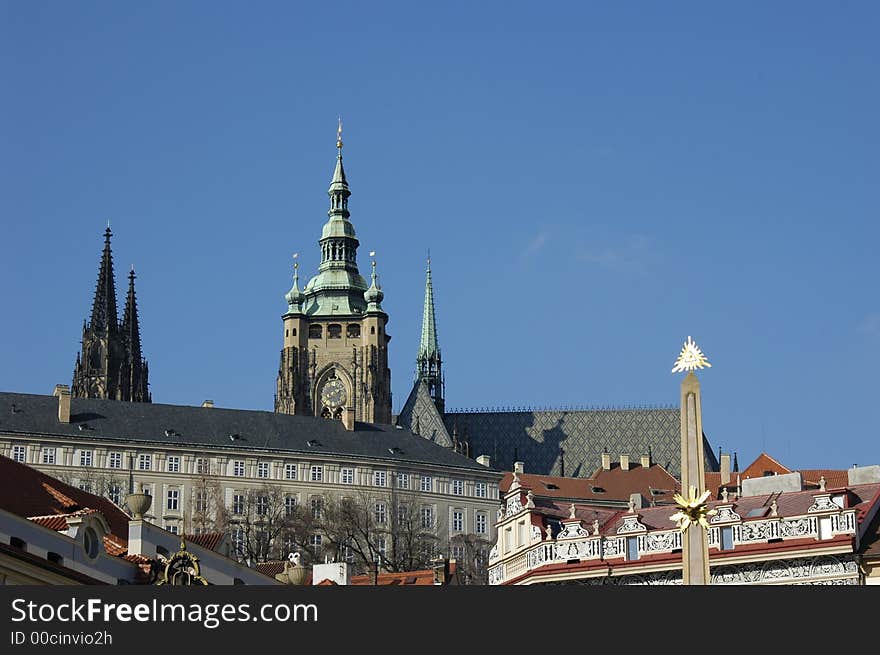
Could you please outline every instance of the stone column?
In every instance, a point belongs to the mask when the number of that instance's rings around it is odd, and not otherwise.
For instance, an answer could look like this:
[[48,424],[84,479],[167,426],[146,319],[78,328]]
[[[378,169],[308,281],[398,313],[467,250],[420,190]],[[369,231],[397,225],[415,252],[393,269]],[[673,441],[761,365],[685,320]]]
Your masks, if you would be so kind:
[[[704,451],[702,433],[700,384],[694,373],[690,370],[681,384],[681,477],[682,495],[689,495],[691,486],[696,489],[696,497],[705,491]],[[708,538],[706,530],[697,523],[692,523],[682,536],[683,550],[683,584],[688,585],[706,585],[710,582],[709,571]]]

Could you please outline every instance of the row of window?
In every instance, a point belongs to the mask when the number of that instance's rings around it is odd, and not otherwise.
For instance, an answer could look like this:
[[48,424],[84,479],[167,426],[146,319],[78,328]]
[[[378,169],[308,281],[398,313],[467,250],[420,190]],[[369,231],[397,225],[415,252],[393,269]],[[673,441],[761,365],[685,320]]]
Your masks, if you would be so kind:
[[[407,490],[411,488],[411,477],[418,477],[418,490],[422,492],[433,492],[434,481],[431,475],[412,476],[408,473],[397,473],[396,478],[396,488]],[[153,456],[149,453],[137,454],[136,469],[140,471],[153,471]],[[181,473],[181,455],[168,455],[165,459],[165,471],[171,473]],[[56,464],[56,449],[52,447],[42,447],[40,460],[42,464],[52,465]],[[320,482],[324,481],[324,467],[320,465],[311,465],[309,471],[309,481]],[[111,469],[122,469],[122,452],[109,452],[107,467]],[[93,450],[79,450],[79,466],[90,468],[93,464]],[[294,480],[298,479],[298,464],[287,462],[284,466],[284,480]],[[340,480],[342,484],[354,484],[355,468],[343,467],[340,472]],[[377,470],[373,472],[373,487],[387,487],[387,471]],[[206,458],[197,458],[195,462],[195,474],[206,474],[210,473],[210,461]],[[236,477],[245,477],[246,473],[245,460],[232,460],[232,475]],[[269,462],[257,462],[256,478],[267,479],[271,478]],[[487,482],[474,482],[474,498],[488,498],[488,487]],[[26,463],[26,451],[24,445],[13,445],[12,450],[12,458],[19,462]],[[464,481],[459,479],[453,479],[450,484],[451,495],[464,495]]]
[[[255,516],[265,516],[271,511],[271,501],[269,495],[259,495],[253,498],[253,507]],[[423,529],[433,529],[436,524],[434,507],[424,505],[420,510],[419,523]],[[180,489],[172,488],[166,490],[165,511],[181,511]],[[241,515],[247,512],[247,495],[235,492],[232,496],[231,510],[234,515]],[[451,515],[451,531],[462,533],[465,529],[465,510],[453,509]],[[385,525],[388,521],[388,511],[387,502],[375,501],[373,508],[375,523]],[[481,534],[488,534],[488,518],[485,512],[479,511],[474,514],[474,533]],[[314,519],[321,519],[323,510],[323,497],[313,495],[310,499],[309,511]],[[207,512],[207,498],[204,492],[195,491],[193,500],[195,512]],[[284,513],[287,518],[294,517],[297,505],[297,496],[287,495],[284,499]],[[110,485],[108,495],[113,502],[119,504],[121,497],[121,485]],[[407,520],[407,506],[398,506],[397,520],[400,525]],[[144,485],[145,492],[149,494],[149,485]]]
[[[327,327],[327,335],[328,339],[342,339],[342,326],[339,324],[329,324]],[[359,338],[361,335],[361,326],[358,324],[348,324],[346,327],[346,338]],[[309,325],[309,339],[321,339],[323,335],[323,326],[318,324]]]

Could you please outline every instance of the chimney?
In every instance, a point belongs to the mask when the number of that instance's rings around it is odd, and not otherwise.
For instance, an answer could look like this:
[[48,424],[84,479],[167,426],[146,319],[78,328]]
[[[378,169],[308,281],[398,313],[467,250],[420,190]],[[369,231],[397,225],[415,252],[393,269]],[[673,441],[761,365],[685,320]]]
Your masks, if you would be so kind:
[[649,468],[651,465],[651,454],[643,454],[640,458],[640,463],[643,468]]
[[609,452],[602,452],[602,470],[611,470],[611,458]]
[[629,471],[629,455],[621,454],[620,457],[620,468],[625,471]]
[[209,399],[205,399],[201,405],[202,408],[213,408],[214,406],[214,401]]
[[447,583],[449,579],[450,569],[450,562],[442,556],[431,560],[433,575],[433,585],[442,585]]
[[70,421],[71,395],[69,386],[58,384],[53,391],[53,395],[59,398],[58,411],[58,419],[60,423],[69,423]]
[[346,430],[351,431],[355,431],[355,411],[353,407],[346,407],[343,412],[342,417],[342,422]]
[[491,468],[491,460],[490,456],[486,455],[481,455],[476,458],[477,463],[487,468]]
[[721,485],[726,485],[730,483],[731,479],[731,458],[730,454],[721,454],[720,459]]
[[518,462],[514,462],[514,473],[523,474],[524,472],[524,463],[521,461],[516,461]]

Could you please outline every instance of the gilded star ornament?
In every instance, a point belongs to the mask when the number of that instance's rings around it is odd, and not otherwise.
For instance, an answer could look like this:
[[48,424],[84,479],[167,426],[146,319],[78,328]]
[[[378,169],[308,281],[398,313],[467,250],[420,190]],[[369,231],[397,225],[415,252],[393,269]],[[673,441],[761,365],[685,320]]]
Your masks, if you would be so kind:
[[672,370],[673,373],[678,372],[691,371],[712,366],[711,365],[693,339],[689,336],[683,347],[676,361]]
[[709,509],[706,504],[706,501],[712,493],[707,490],[697,497],[697,490],[695,486],[690,486],[689,496],[685,497],[680,494],[675,494],[674,499],[679,508],[678,512],[669,517],[671,520],[679,522],[679,526],[683,533],[693,524],[698,524],[707,530],[710,526],[706,518],[717,513],[715,509]]

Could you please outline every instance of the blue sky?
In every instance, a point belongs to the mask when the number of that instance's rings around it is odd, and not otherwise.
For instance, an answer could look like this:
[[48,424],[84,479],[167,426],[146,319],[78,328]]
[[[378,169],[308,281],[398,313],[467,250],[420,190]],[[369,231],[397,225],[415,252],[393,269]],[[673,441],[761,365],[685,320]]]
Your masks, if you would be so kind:
[[878,241],[880,8],[874,3],[436,3],[229,3],[3,2],[0,6],[0,60],[4,93],[0,137],[2,390],[44,394],[70,380],[83,320],[89,312],[106,221],[112,220],[117,283],[124,291],[128,266],[137,267],[142,334],[155,402],[271,409],[293,252],[300,252],[303,278],[315,273],[333,163],[336,117],[345,119],[345,156],[362,273],[375,249],[388,312],[395,411],[411,386],[420,325],[426,250],[431,249],[438,323],[450,407],[677,404],[680,376],[669,373],[683,341],[692,334],[714,365],[702,373],[704,429],[714,446],[737,452],[743,465],[764,449],[794,468],[880,463]]

